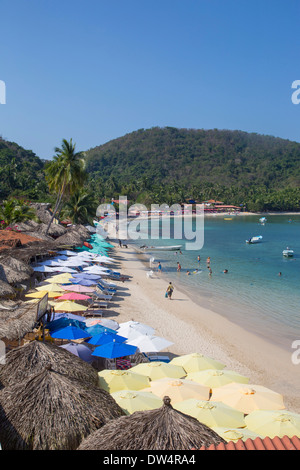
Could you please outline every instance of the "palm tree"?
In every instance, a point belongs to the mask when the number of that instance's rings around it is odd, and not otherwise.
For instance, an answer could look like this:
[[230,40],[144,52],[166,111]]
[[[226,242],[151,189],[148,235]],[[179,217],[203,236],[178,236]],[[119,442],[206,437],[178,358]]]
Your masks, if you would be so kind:
[[16,198],[10,198],[12,199],[5,200],[0,207],[0,217],[2,228],[4,228],[12,224],[28,220],[37,220],[35,212],[27,203],[22,200],[14,199]]
[[62,210],[64,217],[71,219],[72,223],[76,224],[79,223],[90,223],[95,216],[98,204],[93,194],[82,188],[73,193],[71,197],[66,202]]
[[49,222],[46,232],[47,234],[55,216],[63,199],[66,195],[70,196],[71,195],[82,186],[86,178],[84,157],[82,152],[75,152],[75,143],[74,145],[71,138],[69,142],[63,138],[61,148],[55,148],[56,154],[50,164],[45,169],[46,178],[50,191],[55,192],[57,196],[56,202],[51,219]]

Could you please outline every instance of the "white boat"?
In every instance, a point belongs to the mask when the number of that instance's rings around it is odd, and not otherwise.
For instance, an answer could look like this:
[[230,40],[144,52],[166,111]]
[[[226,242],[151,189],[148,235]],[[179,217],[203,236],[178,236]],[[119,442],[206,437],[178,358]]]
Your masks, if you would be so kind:
[[267,221],[266,217],[263,217],[259,219],[260,223],[263,224]]
[[282,255],[283,253],[283,256],[288,257],[293,257],[294,253],[295,252],[287,247],[284,251],[283,249]]
[[144,246],[140,246],[140,249],[143,249],[143,251],[177,251],[181,250],[182,246],[183,245],[167,246],[148,246],[142,245]]
[[259,243],[261,242],[263,237],[260,235],[261,236],[256,236],[249,238],[251,239],[246,240],[246,243],[251,244]]

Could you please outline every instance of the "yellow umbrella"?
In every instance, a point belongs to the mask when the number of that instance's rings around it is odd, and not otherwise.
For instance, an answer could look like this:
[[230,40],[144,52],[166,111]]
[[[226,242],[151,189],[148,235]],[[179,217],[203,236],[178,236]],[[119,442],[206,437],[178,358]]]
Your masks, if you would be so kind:
[[127,415],[131,414],[137,411],[151,410],[159,408],[163,405],[163,401],[158,397],[154,395],[150,392],[137,391],[129,390],[123,390],[112,393],[111,395]]
[[203,401],[195,399],[189,399],[184,401],[174,404],[174,408],[197,419],[202,423],[210,427],[218,426],[223,427],[244,427],[246,426],[243,413],[222,403],[207,401]]
[[192,381],[185,379],[180,379],[165,378],[157,380],[150,382],[150,389],[153,393],[161,398],[165,396],[169,396],[171,400],[172,404],[175,403],[192,398],[195,398],[201,400],[209,400],[210,392],[209,387],[204,386]]
[[83,311],[87,310],[88,307],[84,306],[73,301],[63,301],[61,302],[51,302],[51,305],[55,307],[55,311],[70,312]]
[[250,438],[251,439],[253,440],[258,437],[263,437],[253,432],[246,428],[236,428],[216,427],[211,428],[221,437],[227,441],[228,442],[235,442],[235,443],[240,440],[244,441]]
[[157,380],[161,378],[169,377],[176,378],[181,378],[186,375],[185,371],[181,366],[173,365],[172,364],[159,361],[154,361],[147,363],[141,363],[131,368],[132,372],[141,374],[146,376],[150,378],[150,380]]
[[239,383],[230,383],[212,390],[212,400],[216,401],[220,401],[241,411],[246,414],[248,414],[255,410],[262,409],[267,410],[284,409],[283,398],[280,394],[260,385],[254,385],[250,384],[246,385]]
[[65,290],[58,284],[51,283],[41,286],[37,287],[36,289],[40,291],[55,292],[65,292]]
[[122,390],[140,390],[145,388],[149,386],[149,380],[146,376],[134,373],[130,373],[132,369],[128,370],[110,370],[106,369],[97,373],[100,387],[107,391],[111,393]]
[[268,437],[273,438],[277,436],[281,438],[285,436],[285,435],[291,438],[294,436],[300,437],[300,415],[286,410],[282,411],[278,410],[258,410],[250,413],[245,419],[247,427],[251,431],[259,433],[263,438]]
[[243,376],[233,371],[229,370],[225,370],[207,369],[207,370],[195,372],[187,374],[187,379],[191,380],[208,387],[211,389],[222,386],[229,383],[234,382],[239,383],[243,383],[247,384],[249,382],[249,378]]
[[215,369],[222,370],[225,366],[225,365],[211,358],[198,353],[193,353],[185,355],[176,357],[171,360],[170,364],[182,366],[186,371],[188,373],[196,372],[202,370],[211,369]]
[[56,283],[60,284],[69,283],[72,276],[70,273],[63,273],[51,277],[47,279],[47,283]]
[[26,297],[29,297],[37,299],[42,298],[47,294],[48,294],[48,298],[53,298],[58,297],[62,294],[59,292],[49,292],[45,290],[46,291],[39,291],[28,294],[26,294]]

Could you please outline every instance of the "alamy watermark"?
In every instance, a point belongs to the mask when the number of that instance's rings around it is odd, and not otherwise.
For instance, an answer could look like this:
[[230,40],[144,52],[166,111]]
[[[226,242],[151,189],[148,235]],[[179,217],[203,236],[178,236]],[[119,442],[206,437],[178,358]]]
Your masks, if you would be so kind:
[[149,212],[145,205],[141,204],[133,204],[128,209],[127,196],[120,196],[118,214],[113,204],[103,204],[99,205],[96,213],[97,217],[102,217],[106,216],[102,225],[96,228],[105,238],[109,237],[121,240],[155,240],[164,239],[185,240],[185,250],[198,250],[202,248],[204,243],[204,204],[196,204],[194,209],[192,204],[185,204],[183,208],[180,204],[173,204],[171,207],[166,204],[152,204]]
[[293,92],[291,97],[292,103],[296,105],[300,103],[300,80],[294,80],[291,87],[293,89],[295,89],[295,91]]
[[0,104],[6,104],[6,85],[4,81],[0,80]]

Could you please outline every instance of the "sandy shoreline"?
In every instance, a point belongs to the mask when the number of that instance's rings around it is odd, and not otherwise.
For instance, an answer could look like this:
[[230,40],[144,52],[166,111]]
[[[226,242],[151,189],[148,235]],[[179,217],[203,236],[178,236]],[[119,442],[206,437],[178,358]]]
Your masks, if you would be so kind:
[[132,245],[127,248],[120,248],[115,244],[116,248],[113,257],[119,261],[118,270],[127,275],[131,276],[131,280],[120,285],[115,302],[117,306],[111,317],[119,322],[133,320],[145,323],[155,328],[157,335],[172,341],[173,345],[161,353],[168,353],[169,356],[187,354],[194,352],[202,353],[226,364],[227,369],[236,371],[249,377],[249,383],[263,385],[282,394],[286,408],[291,411],[300,412],[300,383],[299,378],[300,366],[292,363],[292,349],[290,354],[247,331],[218,314],[196,303],[185,293],[179,290],[174,282],[175,290],[171,301],[163,297],[169,280],[167,274],[155,273],[153,278],[148,278],[146,274],[149,269],[149,263],[143,254],[139,254]]

